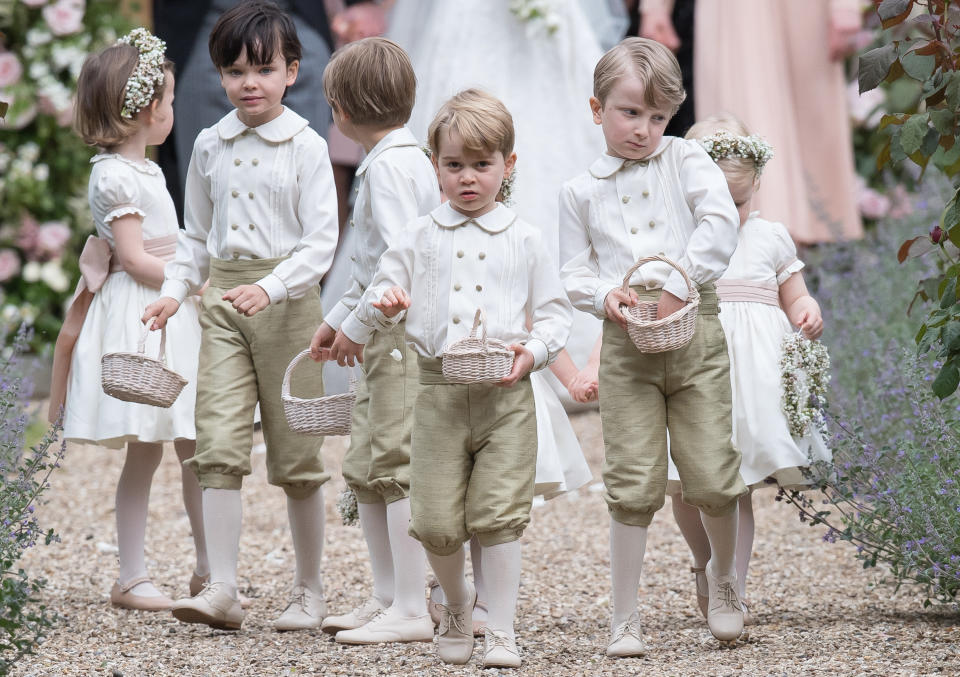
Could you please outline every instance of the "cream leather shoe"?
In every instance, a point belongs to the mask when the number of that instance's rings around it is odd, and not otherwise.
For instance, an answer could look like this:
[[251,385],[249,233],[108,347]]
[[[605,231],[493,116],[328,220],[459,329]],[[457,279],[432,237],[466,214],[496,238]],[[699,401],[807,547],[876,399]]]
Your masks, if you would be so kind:
[[441,621],[439,626],[437,647],[439,657],[443,662],[453,664],[464,664],[469,661],[474,649],[474,640],[472,624],[472,612],[476,602],[476,592],[473,584],[467,583],[469,595],[467,603],[462,605],[441,604]]
[[714,637],[723,642],[733,642],[742,635],[744,624],[744,613],[736,591],[736,576],[717,577],[713,575],[709,562],[705,571],[709,592],[709,604],[707,620],[709,628]]
[[174,617],[183,622],[205,624],[215,628],[234,630],[241,628],[245,613],[241,607],[239,601],[228,591],[225,583],[217,582],[205,586],[199,595],[189,598],[181,599],[174,603],[172,610]]
[[[189,589],[191,597],[195,597],[202,591],[204,586],[209,582],[210,575],[200,576],[193,572],[189,584]],[[238,591],[237,597],[243,610],[248,608],[252,605],[253,600]]]
[[695,581],[697,604],[704,618],[708,618],[709,594],[705,574],[705,569],[702,567],[690,567],[690,571],[695,574]]
[[131,590],[139,584],[152,581],[149,577],[143,576],[129,581],[122,585],[118,581],[113,584],[110,594],[110,599],[113,606],[132,610],[161,611],[170,609],[174,604],[173,600],[163,594],[156,596],[146,596],[133,594]]
[[519,652],[514,639],[510,638],[506,633],[486,628],[485,633],[483,668],[513,668],[520,667],[521,663]]
[[646,647],[642,640],[639,616],[638,612],[634,612],[627,620],[617,626],[611,634],[611,639],[606,651],[607,657],[635,657],[644,656],[646,652]]
[[320,628],[325,632],[335,635],[344,630],[352,630],[364,626],[380,613],[386,610],[386,606],[378,598],[372,597],[347,614],[325,617]]
[[310,629],[319,629],[326,614],[326,603],[323,597],[304,586],[294,586],[289,603],[283,612],[274,622],[274,628],[279,631],[290,631]]
[[344,644],[363,645],[385,643],[420,642],[432,642],[434,635],[434,627],[429,614],[413,617],[403,617],[387,611],[379,614],[369,622],[361,627],[349,630],[342,630],[336,634],[336,642]]

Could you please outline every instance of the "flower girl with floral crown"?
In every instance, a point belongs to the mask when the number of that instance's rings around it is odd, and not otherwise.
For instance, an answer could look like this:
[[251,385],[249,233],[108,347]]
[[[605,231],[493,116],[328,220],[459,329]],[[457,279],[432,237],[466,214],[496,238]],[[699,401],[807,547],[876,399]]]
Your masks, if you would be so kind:
[[[180,462],[192,457],[195,450],[194,404],[200,333],[196,302],[190,302],[167,328],[167,365],[189,381],[170,409],[117,400],[105,394],[101,388],[100,358],[105,353],[134,351],[145,330],[139,319],[142,308],[158,298],[166,261],[173,257],[179,229],[176,212],[160,168],[145,157],[147,146],[162,144],[173,126],[174,65],[164,57],[165,43],[140,27],[113,45],[86,59],[79,77],[75,125],[84,142],[103,149],[94,159],[89,184],[89,203],[98,236],[89,238],[80,259],[82,279],[57,342],[51,398],[51,419],[62,413],[65,439],[120,449],[126,445],[126,458],[116,492],[116,514],[120,572],[109,598],[119,607],[148,610],[169,609],[173,601],[155,587],[147,575],[143,551],[150,487],[166,441],[173,441]],[[201,513],[201,490],[193,471],[182,468],[183,496],[197,551],[197,564],[190,587],[198,588],[208,569]],[[156,358],[161,337],[154,334],[146,344],[146,353]]]
[[[831,454],[814,424],[782,405],[781,366],[785,342],[796,334],[796,326],[808,340],[819,338],[824,327],[819,306],[807,291],[794,243],[783,224],[766,221],[749,209],[753,194],[759,188],[761,170],[774,153],[768,144],[750,133],[738,119],[725,115],[702,120],[691,128],[686,137],[698,140],[723,171],[740,218],[738,244],[727,269],[717,284],[722,324],[730,358],[733,414],[733,444],[742,454],[740,475],[751,492],[739,498],[738,540],[736,552],[738,591],[748,625],[755,622],[745,599],[745,582],[753,545],[754,525],[751,491],[762,486],[804,486],[809,484],[801,470],[813,461],[830,461]],[[697,509],[681,501],[681,483],[675,466],[670,462],[667,491],[672,495],[673,514],[693,554],[698,600],[702,613],[707,614],[707,587],[703,568],[710,558],[710,546]]]

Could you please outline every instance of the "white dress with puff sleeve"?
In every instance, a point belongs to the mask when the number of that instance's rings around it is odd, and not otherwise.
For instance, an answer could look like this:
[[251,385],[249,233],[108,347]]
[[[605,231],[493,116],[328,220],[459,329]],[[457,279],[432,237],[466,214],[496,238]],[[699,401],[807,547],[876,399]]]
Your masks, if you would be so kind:
[[[100,361],[103,354],[114,352],[136,352],[143,326],[140,319],[145,308],[159,297],[159,290],[140,283],[124,271],[111,273],[92,301],[72,355],[64,415],[64,438],[70,441],[92,443],[118,449],[128,442],[157,442],[195,438],[194,412],[200,332],[196,297],[189,297],[167,324],[166,362],[169,367],[187,379],[188,383],[170,409],[118,400],[105,394],[101,385]],[[93,157],[88,196],[97,235],[114,247],[113,222],[120,217],[135,214],[142,217],[142,237],[146,240],[178,234],[179,228],[175,209],[160,168],[151,161],[136,162],[114,154],[101,154]],[[146,345],[146,355],[157,358],[161,332],[150,332]]]

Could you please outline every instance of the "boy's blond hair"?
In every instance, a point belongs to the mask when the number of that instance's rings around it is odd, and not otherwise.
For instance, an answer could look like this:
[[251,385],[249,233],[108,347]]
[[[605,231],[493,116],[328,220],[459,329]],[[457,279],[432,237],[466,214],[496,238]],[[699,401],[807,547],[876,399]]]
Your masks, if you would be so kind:
[[626,74],[636,75],[644,84],[644,100],[647,106],[669,108],[671,117],[686,98],[679,62],[671,51],[656,41],[644,38],[630,37],[625,39],[608,51],[597,64],[594,71],[594,95],[600,102],[601,106],[605,105],[606,99],[616,82]]
[[382,128],[402,126],[409,120],[415,101],[416,77],[407,53],[395,42],[382,37],[371,37],[352,42],[338,50],[333,54],[323,73],[323,84],[324,94],[329,104],[348,117],[353,124]]
[[[694,124],[685,135],[685,139],[700,140],[721,131],[725,131],[739,137],[749,137],[751,133],[745,124],[737,117],[729,113],[722,113],[707,118]],[[736,156],[729,156],[716,160],[717,164],[723,172],[729,185],[738,188],[745,188],[757,181],[758,177],[756,162],[752,158]]]
[[506,159],[513,151],[515,134],[512,116],[503,103],[495,97],[481,90],[475,89],[468,89],[460,92],[443,104],[428,128],[428,144],[434,158],[439,158],[441,136],[444,131],[451,130],[456,131],[460,135],[467,150],[475,153],[500,151]]

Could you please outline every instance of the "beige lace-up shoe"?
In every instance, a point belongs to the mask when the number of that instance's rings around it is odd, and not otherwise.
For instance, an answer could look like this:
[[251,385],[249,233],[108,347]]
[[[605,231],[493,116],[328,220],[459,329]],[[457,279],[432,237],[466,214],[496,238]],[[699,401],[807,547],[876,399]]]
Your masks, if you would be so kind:
[[314,629],[319,629],[326,614],[326,603],[323,596],[314,592],[305,586],[300,585],[294,587],[291,593],[290,601],[284,611],[274,622],[274,628],[279,631],[290,631]]
[[321,628],[324,632],[335,635],[344,630],[352,630],[364,626],[387,608],[377,597],[371,597],[348,613],[337,616],[329,616],[324,619]]
[[441,619],[438,632],[438,655],[443,662],[453,664],[464,664],[469,661],[474,649],[474,637],[472,629],[472,612],[476,602],[476,591],[472,584],[468,583],[469,601],[464,605],[441,604]]
[[174,603],[172,610],[174,617],[183,622],[205,624],[218,629],[236,630],[241,628],[245,613],[240,605],[239,601],[227,590],[227,583],[215,582],[204,587],[200,594],[193,597],[179,600]]
[[606,651],[607,657],[637,657],[645,655],[646,649],[641,636],[639,613],[635,611],[627,620],[616,626],[611,634],[611,639]]
[[736,641],[742,634],[744,625],[744,612],[736,591],[736,576],[717,577],[713,575],[711,567],[708,562],[705,573],[707,579],[709,594],[709,603],[707,619],[709,628],[714,637],[723,642],[728,643]]
[[380,613],[369,622],[361,627],[350,630],[343,630],[337,633],[336,642],[344,644],[363,645],[385,643],[421,642],[432,642],[434,634],[434,626],[429,614],[413,617],[403,617],[398,614],[384,611]]
[[520,667],[521,663],[519,652],[515,640],[505,633],[487,628],[485,634],[483,668],[513,668]]

